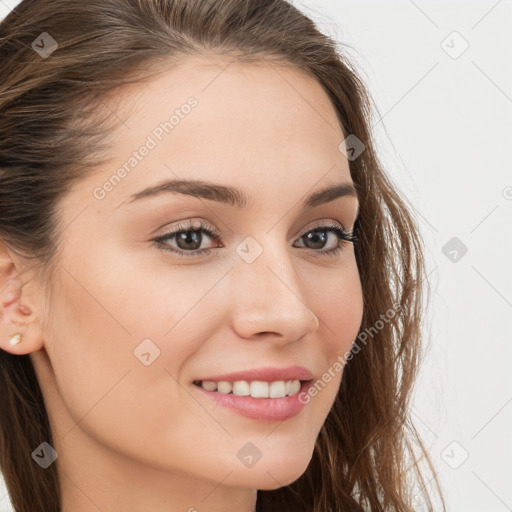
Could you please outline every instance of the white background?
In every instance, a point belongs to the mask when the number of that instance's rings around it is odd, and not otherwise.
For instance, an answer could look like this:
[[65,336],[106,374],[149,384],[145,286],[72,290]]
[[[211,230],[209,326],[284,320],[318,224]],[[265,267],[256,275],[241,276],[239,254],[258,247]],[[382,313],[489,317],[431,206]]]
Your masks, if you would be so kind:
[[[512,0],[451,1],[403,0],[302,0],[298,5],[344,46],[358,67],[378,110],[373,122],[380,157],[398,187],[412,204],[425,240],[432,297],[424,328],[428,349],[417,385],[412,416],[427,445],[446,492],[449,512],[503,512],[512,510],[512,390],[512,338],[512,170],[509,153],[512,143]],[[443,247],[454,237],[468,248],[465,255],[459,251],[455,262],[443,253]],[[0,19],[19,2],[0,1]],[[8,498],[2,499],[0,507],[8,508]]]

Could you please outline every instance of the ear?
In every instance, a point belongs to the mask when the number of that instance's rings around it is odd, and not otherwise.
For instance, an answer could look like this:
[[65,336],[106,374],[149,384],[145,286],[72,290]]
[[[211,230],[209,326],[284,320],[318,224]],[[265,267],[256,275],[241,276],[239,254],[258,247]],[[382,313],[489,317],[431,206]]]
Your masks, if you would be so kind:
[[[4,241],[0,238],[0,348],[13,354],[25,354],[40,350],[43,346],[43,339],[39,317],[41,305],[37,300],[39,296],[36,287],[37,281],[29,278],[30,268],[24,264],[24,260],[8,248]],[[23,340],[19,343],[14,345],[10,343],[11,336],[20,332]]]

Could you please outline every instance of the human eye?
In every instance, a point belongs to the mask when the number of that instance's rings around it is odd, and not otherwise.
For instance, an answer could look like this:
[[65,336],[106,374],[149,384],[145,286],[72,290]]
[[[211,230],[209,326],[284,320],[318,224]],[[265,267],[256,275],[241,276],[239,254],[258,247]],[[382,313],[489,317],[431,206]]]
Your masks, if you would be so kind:
[[[157,237],[152,240],[159,249],[186,257],[205,256],[220,246],[200,249],[205,237],[220,243],[221,236],[217,229],[208,223],[201,221],[189,221],[179,224],[171,230]],[[305,239],[307,243],[318,247],[304,247],[319,256],[336,256],[342,251],[345,244],[356,242],[357,238],[354,231],[347,231],[340,225],[336,223],[327,223],[323,223],[311,229],[301,236],[299,240]],[[334,247],[326,250],[319,250],[318,245],[325,246],[330,241],[335,243]],[[170,245],[172,240],[176,245]]]
[[[344,245],[348,243],[353,243],[357,241],[357,237],[354,230],[348,231],[340,225],[333,223],[324,224],[325,223],[312,228],[298,239],[300,240],[305,239],[307,243],[318,247],[305,247],[310,250],[317,256],[323,257],[326,256],[333,257],[339,255],[344,248]],[[335,245],[329,249],[325,250],[317,250],[319,245],[324,246],[329,243],[329,238],[331,238],[331,246],[335,241]],[[329,235],[335,235],[333,236],[329,237]]]
[[[181,223],[169,231],[162,235],[157,237],[152,240],[159,249],[188,257],[189,256],[206,255],[210,254],[213,248],[199,249],[204,241],[204,234],[208,238],[216,241],[220,241],[220,233],[214,227],[209,224],[199,221],[195,223],[189,221],[186,223]],[[177,246],[170,245],[169,241],[174,240]]]

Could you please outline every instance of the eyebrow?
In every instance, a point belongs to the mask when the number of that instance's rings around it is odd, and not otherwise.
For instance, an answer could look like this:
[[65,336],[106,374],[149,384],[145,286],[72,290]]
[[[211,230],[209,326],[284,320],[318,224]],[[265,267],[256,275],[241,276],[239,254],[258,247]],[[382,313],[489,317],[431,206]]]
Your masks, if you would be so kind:
[[[130,196],[127,203],[131,203],[140,199],[157,196],[163,194],[182,194],[214,201],[230,205],[239,209],[243,209],[247,207],[250,202],[248,198],[242,190],[230,186],[212,183],[200,180],[170,180],[160,184],[146,188]],[[337,184],[328,186],[310,195],[303,200],[300,205],[301,209],[306,210],[332,201],[339,198],[348,196],[358,198],[356,189],[352,183],[346,182]]]

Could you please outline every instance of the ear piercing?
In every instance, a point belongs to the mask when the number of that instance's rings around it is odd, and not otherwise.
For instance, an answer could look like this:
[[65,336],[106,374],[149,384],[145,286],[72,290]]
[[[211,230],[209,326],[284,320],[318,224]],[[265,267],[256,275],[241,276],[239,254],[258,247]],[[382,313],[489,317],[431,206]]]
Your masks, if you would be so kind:
[[14,333],[10,335],[10,345],[14,345],[12,346],[19,344],[22,340],[23,334],[21,333]]

